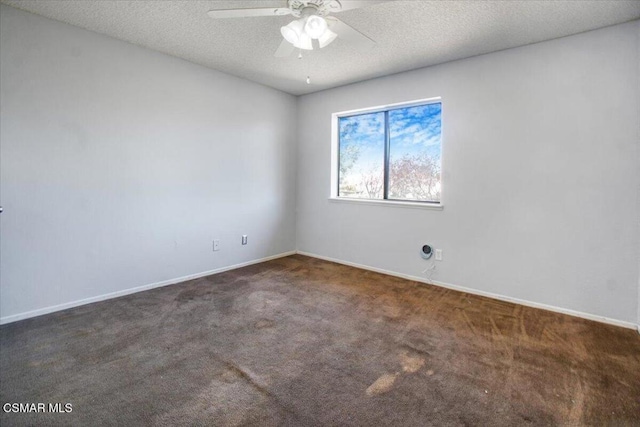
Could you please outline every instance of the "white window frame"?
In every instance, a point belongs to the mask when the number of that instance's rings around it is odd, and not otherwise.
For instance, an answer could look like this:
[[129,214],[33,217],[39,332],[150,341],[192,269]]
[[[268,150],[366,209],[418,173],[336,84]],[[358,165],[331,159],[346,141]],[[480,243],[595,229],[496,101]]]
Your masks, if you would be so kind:
[[440,178],[441,192],[441,197],[439,202],[429,201],[421,201],[378,199],[351,198],[338,195],[339,144],[339,118],[363,114],[373,113],[434,103],[442,103],[442,97],[434,97],[432,98],[422,99],[379,106],[345,111],[333,113],[331,119],[331,182],[329,202],[350,203],[368,205],[389,206],[441,210],[443,209],[444,187],[443,183],[444,177],[444,159],[442,147],[444,143],[443,140],[443,133],[441,130],[441,174]]

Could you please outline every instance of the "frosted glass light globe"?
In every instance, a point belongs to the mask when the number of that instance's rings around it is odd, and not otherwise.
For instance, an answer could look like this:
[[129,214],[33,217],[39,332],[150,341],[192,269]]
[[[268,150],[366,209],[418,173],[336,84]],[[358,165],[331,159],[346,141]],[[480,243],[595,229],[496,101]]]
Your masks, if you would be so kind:
[[305,50],[313,50],[312,40],[307,33],[302,33],[300,36],[298,43],[294,45],[297,48]]
[[327,29],[323,35],[318,39],[320,48],[323,48],[330,44],[330,43],[336,39],[337,36],[338,35],[329,29]]
[[284,38],[290,43],[294,45],[298,44],[300,41],[300,37],[303,32],[303,25],[299,20],[295,20],[285,26],[281,27],[281,33]]
[[316,15],[311,15],[307,20],[304,29],[307,34],[313,39],[318,39],[324,34],[328,27],[328,25],[325,19],[321,17]]

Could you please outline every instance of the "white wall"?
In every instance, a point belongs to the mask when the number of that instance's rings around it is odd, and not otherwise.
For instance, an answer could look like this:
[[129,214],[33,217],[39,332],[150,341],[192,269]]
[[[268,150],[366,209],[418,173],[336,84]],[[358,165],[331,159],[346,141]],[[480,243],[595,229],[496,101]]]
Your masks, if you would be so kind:
[[[43,312],[52,307],[295,250],[295,145],[296,99],[290,95],[123,42],[0,5],[1,196],[4,212],[1,216],[0,313],[3,322]],[[221,239],[221,251],[212,253],[213,238]],[[249,234],[249,246],[240,246],[240,234]]]
[[[440,262],[434,280],[504,296],[632,323],[638,321],[639,204],[638,130],[640,117],[638,85],[638,37],[639,21],[586,33],[391,76],[299,97],[298,200],[297,238],[299,251],[419,277],[426,264],[417,254],[422,243],[429,243],[444,250],[444,261]],[[331,113],[436,96],[443,97],[443,211],[329,202],[330,178]]]

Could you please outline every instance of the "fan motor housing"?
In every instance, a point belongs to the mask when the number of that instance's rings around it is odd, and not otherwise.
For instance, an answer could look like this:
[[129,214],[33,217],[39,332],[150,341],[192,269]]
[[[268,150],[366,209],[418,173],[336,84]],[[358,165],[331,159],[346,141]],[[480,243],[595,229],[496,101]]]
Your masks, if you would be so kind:
[[338,0],[288,0],[288,5],[291,11],[291,14],[295,17],[300,17],[312,14],[320,16],[324,16],[332,12],[341,10],[342,6]]

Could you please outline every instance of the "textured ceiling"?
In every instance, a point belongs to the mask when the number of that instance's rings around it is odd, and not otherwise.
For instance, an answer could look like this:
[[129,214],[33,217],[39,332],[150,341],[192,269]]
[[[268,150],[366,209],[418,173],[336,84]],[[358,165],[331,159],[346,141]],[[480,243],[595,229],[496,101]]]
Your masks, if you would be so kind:
[[[340,13],[339,18],[378,42],[374,48],[363,51],[339,38],[325,49],[306,52],[300,61],[295,55],[285,58],[275,58],[273,54],[281,42],[279,27],[291,21],[291,17],[256,17],[212,20],[206,13],[211,9],[286,6],[286,0],[242,1],[123,1],[119,0],[81,1],[1,0],[6,4],[188,60],[205,66],[252,80],[297,95],[408,70],[564,36],[640,18],[640,1],[392,1]],[[304,83],[308,74],[312,85]]]

